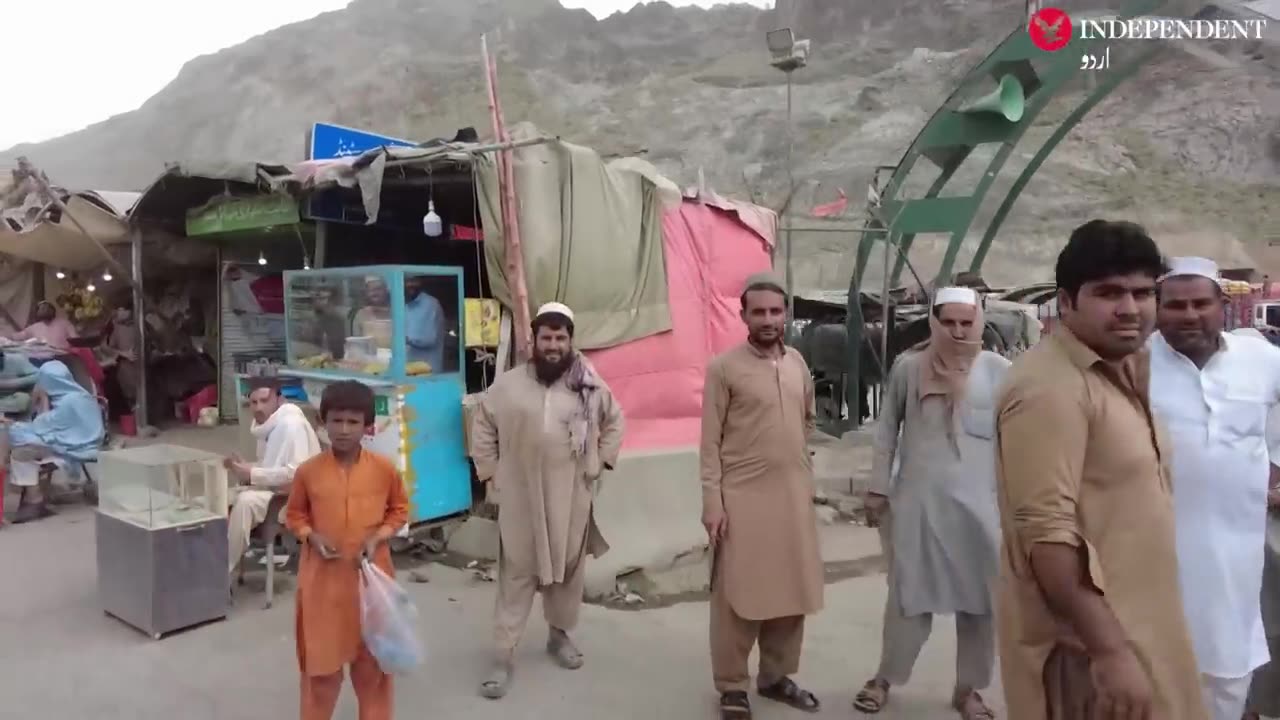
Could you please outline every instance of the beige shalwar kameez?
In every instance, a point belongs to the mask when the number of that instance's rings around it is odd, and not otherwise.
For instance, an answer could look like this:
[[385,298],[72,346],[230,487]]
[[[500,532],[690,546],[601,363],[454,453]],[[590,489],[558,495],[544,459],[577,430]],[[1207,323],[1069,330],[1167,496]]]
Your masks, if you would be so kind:
[[796,350],[787,347],[782,355],[773,358],[747,342],[715,358],[708,367],[704,389],[700,458],[704,508],[724,507],[728,534],[716,545],[712,579],[710,635],[714,682],[717,692],[748,690],[750,652],[757,641],[760,646],[759,682],[767,685],[798,672],[805,616],[819,611],[823,606],[824,572],[817,537],[812,463],[806,442],[815,422],[813,385],[807,365]]
[[[567,632],[575,628],[583,596],[585,555],[600,556],[609,548],[594,522],[592,508],[601,473],[616,464],[624,429],[623,413],[607,387],[592,370],[586,371],[597,387],[588,393],[575,392],[567,382],[570,372],[548,387],[539,381],[531,365],[521,365],[498,376],[479,404],[472,432],[472,454],[480,480],[491,481],[491,496],[499,509],[500,552],[494,638],[500,658],[508,658],[523,635],[535,594],[542,593],[545,619],[552,628]],[[575,427],[582,427],[585,418],[585,451],[575,452]]]
[[1031,565],[1031,550],[1039,542],[1079,547],[1087,559],[1087,581],[1102,595],[1126,634],[1131,648],[1148,675],[1154,699],[1152,720],[1208,720],[1201,698],[1200,678],[1181,600],[1175,548],[1174,515],[1165,433],[1151,413],[1149,398],[1149,358],[1145,349],[1118,363],[1107,363],[1060,324],[1048,338],[1014,361],[998,404],[996,477],[1003,538],[996,608],[1001,667],[1009,717],[1018,720],[1092,720],[1094,692],[1089,659],[1075,630],[1048,605]]

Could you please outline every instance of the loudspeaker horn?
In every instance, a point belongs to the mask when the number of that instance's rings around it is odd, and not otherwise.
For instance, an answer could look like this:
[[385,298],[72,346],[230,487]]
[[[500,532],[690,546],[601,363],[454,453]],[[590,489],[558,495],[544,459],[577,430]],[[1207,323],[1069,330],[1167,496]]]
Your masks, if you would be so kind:
[[1021,120],[1025,110],[1025,98],[1022,86],[1018,80],[1011,75],[1004,75],[1000,80],[997,88],[988,94],[970,101],[960,107],[959,112],[968,113],[996,113],[1001,115],[1010,122],[1017,122]]

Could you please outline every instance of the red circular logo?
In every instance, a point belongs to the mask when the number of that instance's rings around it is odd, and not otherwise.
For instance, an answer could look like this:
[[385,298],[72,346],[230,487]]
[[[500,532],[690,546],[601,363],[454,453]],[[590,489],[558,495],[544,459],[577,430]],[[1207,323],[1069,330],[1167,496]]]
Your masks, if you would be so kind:
[[1027,26],[1030,37],[1034,45],[1045,51],[1057,51],[1068,45],[1072,38],[1073,30],[1071,20],[1065,11],[1052,7],[1046,7],[1041,9],[1032,15]]

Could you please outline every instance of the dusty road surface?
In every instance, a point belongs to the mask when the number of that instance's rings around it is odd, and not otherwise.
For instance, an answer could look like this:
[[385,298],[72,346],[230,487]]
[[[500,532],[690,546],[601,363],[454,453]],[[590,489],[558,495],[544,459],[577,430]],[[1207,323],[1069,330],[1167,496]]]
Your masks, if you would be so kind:
[[[273,610],[263,610],[260,582],[240,593],[229,619],[154,641],[104,614],[97,603],[92,510],[76,506],[44,522],[0,529],[0,696],[0,716],[72,720],[255,720],[297,717],[291,582],[285,582]],[[691,720],[714,717],[708,664],[706,604],[693,602],[655,610],[627,611],[587,606],[577,636],[588,663],[576,673],[557,669],[541,652],[546,633],[536,609],[510,696],[498,703],[477,698],[475,688],[487,662],[486,647],[494,584],[475,581],[467,572],[431,565],[428,584],[406,583],[421,609],[429,659],[421,672],[397,684],[398,717],[496,720],[517,714],[529,720],[597,720],[601,718]],[[758,719],[859,717],[850,706],[853,689],[875,670],[885,589],[883,574],[829,584],[826,610],[809,624],[800,681],[820,695],[825,707],[812,717],[757,700]],[[896,694],[884,718],[931,720],[956,717],[945,708],[954,667],[954,634],[949,620],[940,620],[911,685]],[[353,699],[346,690],[337,718],[355,718]],[[870,533],[863,528],[846,528],[847,533]],[[987,693],[998,702],[999,690]]]

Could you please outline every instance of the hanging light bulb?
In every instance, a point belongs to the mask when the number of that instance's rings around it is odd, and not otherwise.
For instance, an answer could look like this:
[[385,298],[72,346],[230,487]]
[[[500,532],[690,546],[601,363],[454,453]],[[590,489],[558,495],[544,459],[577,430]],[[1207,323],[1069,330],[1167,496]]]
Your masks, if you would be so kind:
[[96,291],[96,286],[91,282],[86,286],[86,290],[91,293],[95,291]]
[[257,262],[260,266],[264,266],[268,263],[264,253],[260,251],[260,254]]
[[441,217],[435,211],[434,201],[430,199],[427,213],[423,218],[423,230],[425,235],[429,237],[439,237],[443,231],[443,225]]
[[66,273],[61,270],[55,272],[55,277],[60,280],[66,279]]
[[311,268],[309,258],[304,255],[303,270],[310,270]]
[[113,278],[113,277],[109,270],[103,272],[102,277],[103,282],[110,282]]

